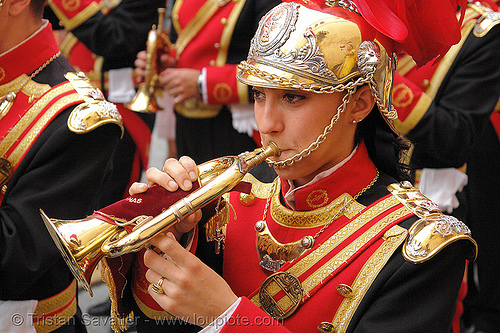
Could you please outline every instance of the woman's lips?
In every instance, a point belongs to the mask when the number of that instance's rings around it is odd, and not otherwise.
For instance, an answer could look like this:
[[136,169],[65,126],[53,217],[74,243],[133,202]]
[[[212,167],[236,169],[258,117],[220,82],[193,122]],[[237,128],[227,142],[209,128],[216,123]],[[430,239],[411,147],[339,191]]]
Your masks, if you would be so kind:
[[277,161],[284,159],[286,159],[286,156],[290,154],[288,152],[291,150],[289,149],[284,149],[280,148],[280,154],[275,156],[271,156],[270,159]]

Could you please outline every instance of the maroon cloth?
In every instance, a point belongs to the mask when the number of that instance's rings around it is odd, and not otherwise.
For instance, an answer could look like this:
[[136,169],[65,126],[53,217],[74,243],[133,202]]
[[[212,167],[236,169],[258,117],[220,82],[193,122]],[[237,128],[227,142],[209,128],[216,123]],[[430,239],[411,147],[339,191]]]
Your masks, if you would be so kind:
[[[179,200],[185,197],[199,188],[199,183],[193,183],[193,188],[189,191],[184,191],[179,189],[173,193],[156,184],[151,186],[146,192],[141,193],[130,196],[95,212],[92,216],[112,224],[116,224],[114,220],[106,216],[128,221],[140,215],[156,216],[168,208]],[[117,258],[107,257],[103,258],[110,269],[111,278],[115,287],[108,285],[111,297],[116,300],[117,312],[119,317],[126,316],[131,310],[130,305],[124,301],[124,297],[125,289],[128,283],[127,279],[136,255],[143,255],[143,250],[137,253],[126,254]],[[202,209],[203,217],[201,223],[203,223],[215,214],[215,207],[218,200],[214,199]],[[241,182],[232,189],[249,194],[251,189],[251,184],[247,182]],[[126,231],[130,233],[134,225],[125,226]]]
[[[116,224],[115,221],[107,216],[123,220],[129,221],[136,217],[141,215],[152,216],[157,216],[176,202],[199,188],[198,183],[193,183],[193,188],[189,191],[184,191],[179,188],[176,192],[171,192],[156,184],[153,185],[145,192],[133,195],[119,201],[95,212],[92,216],[112,224]],[[125,226],[126,231],[130,232],[134,225]]]

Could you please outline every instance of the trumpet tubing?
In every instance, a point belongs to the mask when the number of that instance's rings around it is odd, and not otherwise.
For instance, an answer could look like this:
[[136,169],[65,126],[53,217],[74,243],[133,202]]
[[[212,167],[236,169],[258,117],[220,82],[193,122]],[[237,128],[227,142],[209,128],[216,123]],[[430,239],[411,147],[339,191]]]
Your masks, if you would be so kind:
[[266,150],[260,150],[249,158],[229,157],[224,157],[206,164],[209,171],[203,171],[208,176],[219,173],[216,177],[207,181],[202,181],[202,186],[198,189],[175,203],[166,210],[150,220],[137,226],[131,233],[126,235],[120,239],[108,238],[103,244],[101,248],[105,256],[116,257],[128,253],[138,251],[146,245],[149,240],[163,230],[170,227],[195,211],[205,206],[212,201],[230,190],[239,183],[248,171],[267,157],[278,154],[279,150],[275,144],[273,142]]

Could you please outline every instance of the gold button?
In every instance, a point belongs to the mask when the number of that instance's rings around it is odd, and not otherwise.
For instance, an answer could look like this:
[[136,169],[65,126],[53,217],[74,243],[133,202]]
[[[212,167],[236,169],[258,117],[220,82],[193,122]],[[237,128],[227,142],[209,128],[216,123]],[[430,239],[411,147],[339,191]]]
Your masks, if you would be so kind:
[[[285,319],[292,315],[299,306],[304,295],[304,291],[299,279],[289,272],[276,272],[265,279],[259,290],[259,301],[264,311],[276,319]],[[272,295],[277,295],[275,296],[280,299],[274,299]]]
[[422,86],[425,88],[428,88],[430,85],[430,81],[428,79],[424,79],[422,82]]
[[338,284],[336,288],[340,295],[341,295],[344,297],[348,298],[352,297],[352,294],[353,292],[351,287],[345,284]]
[[210,66],[215,66],[215,60],[212,60],[208,63],[210,63]]
[[335,331],[335,329],[332,323],[328,322],[321,322],[317,327],[318,332],[325,333],[334,333]]
[[220,44],[218,43],[214,43],[214,48],[218,49],[220,46]]
[[221,20],[221,24],[224,25],[228,24],[227,23],[227,18],[222,18]]
[[239,199],[241,204],[244,206],[249,206],[253,204],[255,200],[255,196],[252,193],[248,194],[244,193],[240,193]]

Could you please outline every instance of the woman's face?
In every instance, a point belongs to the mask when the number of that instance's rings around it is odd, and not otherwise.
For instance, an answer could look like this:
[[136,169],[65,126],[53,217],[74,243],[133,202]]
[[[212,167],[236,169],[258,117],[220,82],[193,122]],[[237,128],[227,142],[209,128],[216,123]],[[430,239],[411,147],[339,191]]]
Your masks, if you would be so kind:
[[[279,146],[282,155],[270,158],[275,161],[285,160],[299,153],[316,140],[337,112],[337,108],[342,102],[342,93],[318,93],[258,87],[254,87],[255,109],[255,115],[264,147],[272,140]],[[325,141],[314,151],[308,156],[290,166],[275,168],[278,175],[286,179],[293,180],[296,186],[302,185],[313,179],[315,175],[336,165],[349,155],[354,147],[354,135],[356,126],[352,122],[352,118],[345,111],[334,126],[332,132],[327,135]]]

